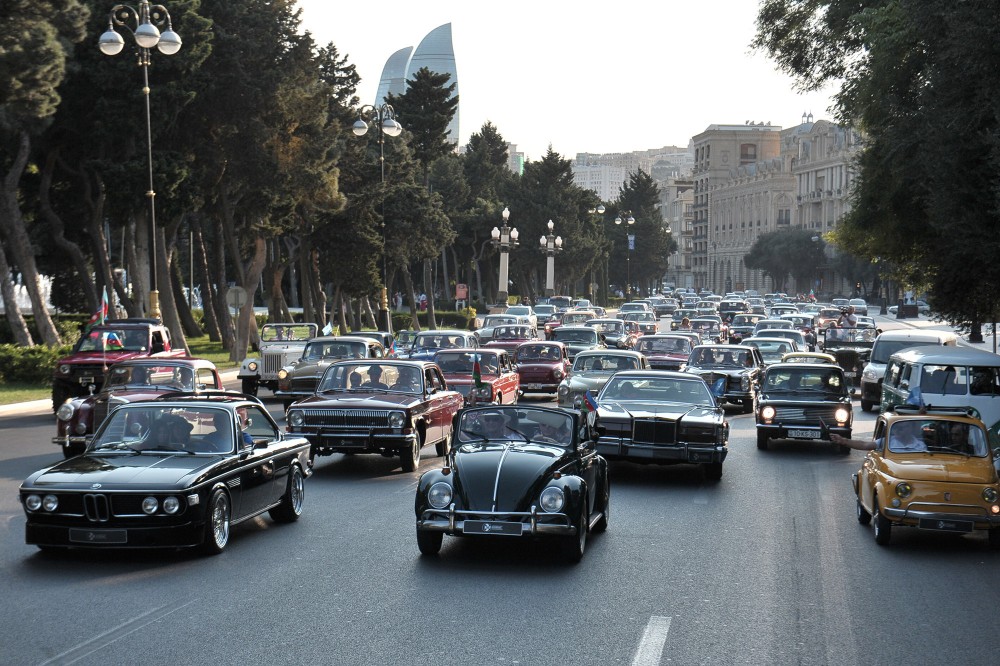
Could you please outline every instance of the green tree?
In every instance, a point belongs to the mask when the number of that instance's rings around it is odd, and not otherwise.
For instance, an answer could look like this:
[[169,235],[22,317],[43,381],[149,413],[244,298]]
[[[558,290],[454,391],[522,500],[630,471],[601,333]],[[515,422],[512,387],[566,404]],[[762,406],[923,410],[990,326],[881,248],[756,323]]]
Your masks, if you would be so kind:
[[805,229],[792,229],[775,231],[759,235],[744,258],[744,265],[749,269],[763,271],[772,281],[773,289],[777,291],[786,291],[786,278],[792,274],[798,284],[806,284],[816,277],[819,266],[825,262],[824,251],[825,241],[821,238],[814,241],[812,233]]
[[[659,191],[651,176],[640,169],[628,175],[628,180],[622,186],[619,196],[612,207],[620,211],[629,210],[635,219],[635,225],[622,224],[620,234],[635,234],[635,248],[631,253],[631,257],[623,257],[632,265],[628,272],[634,285],[641,285],[644,293],[651,289],[653,285],[659,285],[668,265],[670,254],[677,249],[677,244],[666,230],[659,208]],[[627,237],[622,247],[628,252]]]
[[429,175],[430,165],[437,159],[454,150],[457,136],[449,140],[447,134],[448,126],[457,111],[459,96],[454,94],[456,83],[448,83],[451,74],[433,72],[423,66],[407,82],[405,94],[399,95],[388,94],[386,100],[394,109],[398,120],[410,136],[409,140],[414,156],[423,167],[425,183]]

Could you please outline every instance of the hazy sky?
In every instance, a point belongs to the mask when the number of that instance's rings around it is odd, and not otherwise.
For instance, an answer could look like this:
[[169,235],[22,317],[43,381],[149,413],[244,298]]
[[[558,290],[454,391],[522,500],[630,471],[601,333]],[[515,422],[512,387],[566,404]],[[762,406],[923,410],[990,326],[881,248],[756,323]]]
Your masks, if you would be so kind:
[[541,159],[549,145],[566,159],[580,152],[627,152],[670,145],[684,146],[710,124],[742,124],[748,120],[789,127],[799,124],[803,112],[811,111],[816,119],[829,118],[830,92],[797,94],[790,79],[762,54],[750,54],[758,3],[754,0],[620,0],[603,4],[557,0],[511,0],[487,3],[476,0],[382,0],[358,5],[330,0],[299,0],[303,26],[321,46],[332,42],[362,77],[358,93],[363,103],[372,103],[386,59],[398,49],[417,45],[428,32],[450,21],[459,80],[461,144],[488,121],[531,160]]

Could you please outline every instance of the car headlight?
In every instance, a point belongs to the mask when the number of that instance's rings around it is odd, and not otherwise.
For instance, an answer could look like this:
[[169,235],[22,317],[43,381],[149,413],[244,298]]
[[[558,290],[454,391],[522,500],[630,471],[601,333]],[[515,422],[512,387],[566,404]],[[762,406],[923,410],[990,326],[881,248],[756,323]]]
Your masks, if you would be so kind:
[[901,482],[896,485],[895,491],[898,497],[902,498],[906,498],[910,496],[912,492],[912,487],[907,482]]
[[395,428],[402,428],[405,422],[405,414],[401,412],[394,411],[389,413],[389,423],[390,427]]
[[69,421],[72,417],[76,410],[76,407],[71,403],[68,402],[63,404],[57,409],[56,414],[57,418],[62,421]]
[[562,368],[557,368],[553,370],[553,377],[557,380],[561,380],[565,375],[565,374]]
[[169,496],[163,500],[163,510],[168,514],[175,514],[179,511],[180,507],[180,503],[179,499],[173,496]]
[[36,511],[40,509],[42,505],[42,499],[40,496],[32,494],[33,495],[28,495],[25,499],[25,505],[28,510],[32,511]]
[[304,425],[304,413],[300,411],[290,411],[288,415],[288,420],[289,424],[295,427],[300,427]]
[[762,408],[760,413],[762,418],[769,421],[774,418],[776,411],[772,406],[766,406]]
[[836,410],[834,415],[835,419],[838,423],[842,424],[847,422],[850,416],[850,411],[842,406]]
[[78,422],[74,427],[75,432],[80,435],[86,434],[87,429],[87,425],[82,422]]
[[877,381],[877,375],[874,370],[869,368],[865,368],[862,374],[862,379],[869,381]]
[[748,376],[745,375],[741,377],[741,391],[750,391],[750,380]]
[[54,495],[48,494],[43,497],[41,506],[45,511],[50,512],[54,511],[58,506],[58,498]]
[[283,380],[288,377],[289,373],[287,369],[283,368],[278,371],[277,376],[279,380]]
[[66,375],[70,374],[71,370],[71,366],[66,364],[62,364],[64,365],[60,365],[58,370],[60,374]]
[[998,498],[998,493],[996,489],[992,487],[985,487],[982,492],[982,497],[985,501],[989,503],[993,503],[997,502]]
[[451,503],[453,496],[453,492],[450,484],[443,482],[437,482],[428,490],[427,497],[428,504],[433,508],[438,509],[446,508]]
[[565,503],[565,498],[562,489],[557,487],[547,487],[542,492],[539,499],[539,504],[544,511],[552,513],[561,511]]
[[256,361],[252,361],[248,363],[247,367],[249,371],[256,372],[258,368],[258,365]]
[[565,398],[569,393],[569,386],[563,384],[558,387],[558,394],[560,398]]
[[155,513],[159,507],[159,503],[155,497],[147,497],[143,499],[143,500],[141,505],[142,509],[147,515],[151,515]]

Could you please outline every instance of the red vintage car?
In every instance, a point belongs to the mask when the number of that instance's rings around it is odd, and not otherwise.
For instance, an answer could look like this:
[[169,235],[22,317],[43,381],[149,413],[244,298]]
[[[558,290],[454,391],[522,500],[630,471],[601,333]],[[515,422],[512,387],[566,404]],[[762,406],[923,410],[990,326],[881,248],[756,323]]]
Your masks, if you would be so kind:
[[553,341],[526,342],[518,347],[514,356],[522,393],[556,393],[559,385],[568,373],[571,366],[568,356],[568,349],[564,343]]
[[535,329],[527,325],[505,325],[494,328],[492,341],[488,343],[484,347],[491,348],[505,349],[508,353],[513,354],[520,345],[526,342],[533,341],[538,339]]
[[[440,350],[435,356],[435,361],[442,371],[449,388],[462,393],[467,404],[513,404],[517,402],[520,390],[519,377],[506,350],[494,348]],[[474,365],[478,359],[480,367],[480,388],[475,388]]]
[[644,335],[637,341],[635,349],[645,356],[651,368],[659,370],[667,370],[680,371],[686,364],[695,343],[687,335],[671,334]]
[[109,412],[119,405],[132,402],[155,399],[168,393],[183,392],[192,392],[224,389],[221,378],[214,364],[208,360],[192,358],[144,358],[121,361],[112,366],[108,371],[101,390],[90,395],[67,400],[57,408],[57,435],[51,441],[61,447],[66,458],[70,457],[84,452],[87,443]]

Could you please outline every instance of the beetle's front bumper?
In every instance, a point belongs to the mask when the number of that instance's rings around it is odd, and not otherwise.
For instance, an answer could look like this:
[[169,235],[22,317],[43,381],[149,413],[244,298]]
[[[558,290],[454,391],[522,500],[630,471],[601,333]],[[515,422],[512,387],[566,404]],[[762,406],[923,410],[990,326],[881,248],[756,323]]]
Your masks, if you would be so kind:
[[453,535],[522,536],[577,536],[577,529],[566,514],[541,512],[533,505],[528,512],[501,512],[457,510],[453,504],[446,509],[425,509],[416,524],[418,530],[441,532]]

